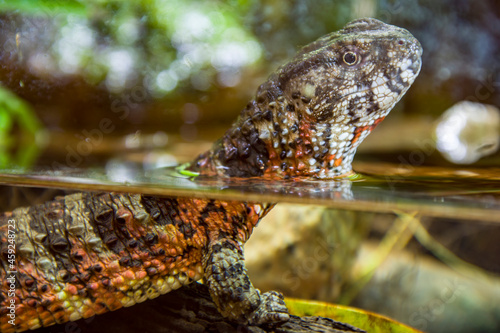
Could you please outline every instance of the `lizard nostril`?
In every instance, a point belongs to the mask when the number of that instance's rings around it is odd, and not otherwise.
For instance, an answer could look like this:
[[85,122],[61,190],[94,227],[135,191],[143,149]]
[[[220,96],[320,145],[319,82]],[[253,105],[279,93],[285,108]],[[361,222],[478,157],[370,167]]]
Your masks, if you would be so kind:
[[404,43],[404,40],[400,39],[399,41],[398,39],[398,44],[401,45],[405,44]]

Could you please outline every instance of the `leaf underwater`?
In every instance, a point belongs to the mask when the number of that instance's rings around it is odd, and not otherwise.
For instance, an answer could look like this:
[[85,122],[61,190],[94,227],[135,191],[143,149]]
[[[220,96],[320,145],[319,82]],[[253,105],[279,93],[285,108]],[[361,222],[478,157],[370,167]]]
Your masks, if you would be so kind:
[[356,327],[365,330],[370,333],[422,333],[422,331],[417,330],[387,317],[371,312],[351,307],[333,304],[325,302],[312,301],[290,298],[285,298],[285,302],[291,314],[298,316],[317,316],[330,318]]

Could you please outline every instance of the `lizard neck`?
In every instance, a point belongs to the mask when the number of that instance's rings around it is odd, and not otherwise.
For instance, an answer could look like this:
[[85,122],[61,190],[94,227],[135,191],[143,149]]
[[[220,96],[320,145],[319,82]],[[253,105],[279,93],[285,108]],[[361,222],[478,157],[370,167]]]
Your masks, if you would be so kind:
[[353,173],[351,164],[358,145],[383,118],[378,119],[368,126],[359,127],[346,121],[337,123],[320,123],[309,120],[307,112],[298,112],[294,99],[299,99],[302,104],[307,104],[308,98],[303,96],[293,96],[288,100],[282,95],[273,98],[271,102],[265,101],[270,96],[260,97],[258,93],[256,98],[249,103],[229,130],[214,144],[210,150],[200,155],[191,165],[190,169],[203,175],[212,176],[288,178],[300,177],[331,178],[347,176]]
[[240,116],[231,127],[221,138],[214,143],[211,149],[197,157],[191,164],[190,169],[204,175],[210,176],[215,175],[219,176],[240,177],[258,177],[263,176],[266,171],[270,166],[270,157],[272,148],[269,144],[270,140],[263,135],[261,129],[263,123],[269,124],[272,117],[271,113],[262,110],[256,101],[252,100],[241,113]]

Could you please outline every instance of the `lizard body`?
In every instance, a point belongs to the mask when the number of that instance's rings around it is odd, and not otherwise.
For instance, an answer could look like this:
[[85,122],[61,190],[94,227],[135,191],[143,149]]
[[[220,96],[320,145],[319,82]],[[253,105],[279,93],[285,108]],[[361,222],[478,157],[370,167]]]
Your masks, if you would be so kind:
[[[0,274],[0,332],[15,332],[87,317],[153,298],[203,277],[221,314],[236,322],[254,324],[288,320],[288,314],[281,295],[275,292],[260,293],[249,281],[243,261],[242,246],[258,222],[274,206],[258,203],[187,198],[174,198],[114,193],[98,194],[73,194],[32,208],[20,208],[0,216],[1,259]],[[255,97],[241,113],[237,121],[211,149],[194,160],[187,169],[206,176],[279,178],[332,178],[350,174],[352,160],[358,145],[387,114],[408,89],[420,70],[422,49],[418,42],[408,31],[371,19],[360,19],[347,24],[342,30],[325,36],[306,46],[289,62],[281,67],[258,89]],[[10,220],[16,223],[17,274],[10,280],[7,240]],[[16,305],[16,326],[9,324],[9,303],[14,298]],[[7,295],[12,281],[15,286],[15,297]]]

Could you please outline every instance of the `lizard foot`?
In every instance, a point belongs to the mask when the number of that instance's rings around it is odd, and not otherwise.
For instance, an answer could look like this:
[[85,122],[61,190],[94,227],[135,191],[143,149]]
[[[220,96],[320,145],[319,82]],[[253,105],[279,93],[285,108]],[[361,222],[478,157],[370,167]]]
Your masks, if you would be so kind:
[[288,321],[290,317],[282,294],[275,291],[271,291],[260,295],[261,302],[258,307],[251,315],[249,319],[249,325],[260,325],[265,323],[280,322]]

